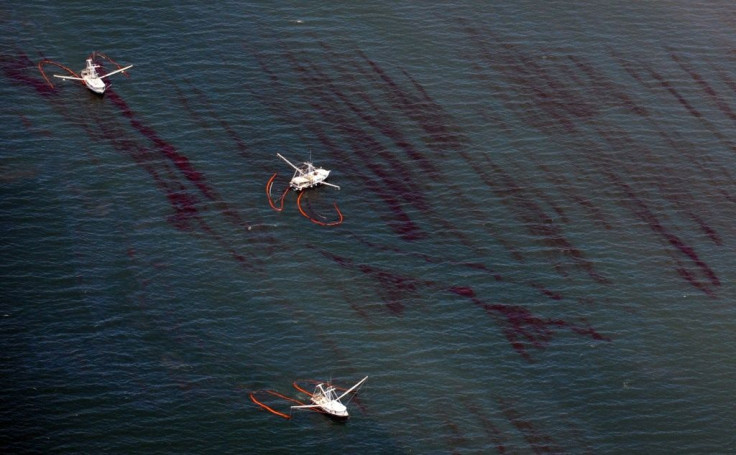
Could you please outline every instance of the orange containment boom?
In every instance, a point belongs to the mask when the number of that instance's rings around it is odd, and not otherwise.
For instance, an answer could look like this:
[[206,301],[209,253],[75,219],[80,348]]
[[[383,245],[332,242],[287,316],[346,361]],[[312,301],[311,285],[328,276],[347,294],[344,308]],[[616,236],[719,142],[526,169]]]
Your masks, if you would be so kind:
[[251,400],[256,404],[262,408],[278,416],[289,420],[291,416],[280,411],[276,410],[260,401],[256,396],[258,394],[262,395],[265,394],[271,395],[283,400],[299,405],[303,405],[305,404],[299,401],[283,395],[273,390],[261,390],[255,391],[249,394]]

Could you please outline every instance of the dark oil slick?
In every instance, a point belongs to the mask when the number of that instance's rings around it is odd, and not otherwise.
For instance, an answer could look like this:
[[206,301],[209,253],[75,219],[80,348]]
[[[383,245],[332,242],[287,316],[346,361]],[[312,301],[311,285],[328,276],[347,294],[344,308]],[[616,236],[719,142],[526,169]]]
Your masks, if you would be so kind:
[[[344,446],[360,453],[624,453],[717,452],[727,445],[735,411],[724,407],[733,348],[733,242],[736,60],[727,26],[736,9],[725,1],[706,11],[679,0],[668,4],[571,5],[530,3],[439,8],[431,5],[266,5],[256,2],[162,8],[144,4],[53,7],[61,23],[52,27],[36,5],[0,9],[4,33],[1,66],[5,150],[0,155],[4,248],[2,315],[8,351],[3,372],[2,444],[14,453],[158,452],[237,453],[323,453]],[[330,382],[365,375],[373,379],[353,404],[360,410],[346,425],[337,427],[315,414],[289,420],[288,405],[300,400],[280,393],[302,376]],[[103,67],[122,55],[139,70],[98,98],[76,84],[50,84],[48,73],[74,70],[55,64],[88,54],[97,47]],[[319,188],[291,196],[274,154],[282,151],[328,163],[343,190],[336,195]],[[90,43],[68,34],[89,25]],[[105,18],[107,14],[130,18],[127,27]]]

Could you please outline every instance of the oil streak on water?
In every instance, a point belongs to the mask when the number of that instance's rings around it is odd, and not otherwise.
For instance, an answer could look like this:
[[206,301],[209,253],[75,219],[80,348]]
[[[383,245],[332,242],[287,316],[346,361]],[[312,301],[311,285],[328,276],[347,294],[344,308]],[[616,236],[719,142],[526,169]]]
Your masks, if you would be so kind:
[[[703,7],[683,1],[578,5],[563,2],[436,6],[366,2],[338,5],[246,3],[162,5],[103,2],[57,6],[34,2],[2,7],[0,198],[2,245],[0,316],[3,338],[0,439],[6,452],[23,453],[724,453],[733,445],[734,273],[736,62],[731,31],[736,7],[722,0]],[[251,390],[292,391],[292,381],[330,380],[348,386],[367,374],[370,378],[350,407],[351,421],[339,425],[313,412],[282,420],[249,400]],[[99,98],[73,82],[45,83],[36,65],[45,58],[77,70],[94,49],[135,67]],[[340,191],[325,187],[304,193],[298,204],[315,220],[330,225],[336,202],[345,220],[337,227],[311,223],[297,211],[295,195],[286,193],[283,212],[272,211],[264,189],[275,172],[272,194],[281,194],[291,172],[275,153],[325,166]]]

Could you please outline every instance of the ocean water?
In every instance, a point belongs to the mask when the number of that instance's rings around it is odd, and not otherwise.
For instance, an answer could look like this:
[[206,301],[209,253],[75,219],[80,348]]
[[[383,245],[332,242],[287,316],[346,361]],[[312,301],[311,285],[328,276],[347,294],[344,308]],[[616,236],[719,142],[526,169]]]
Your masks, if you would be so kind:
[[[6,2],[0,8],[2,55],[0,59],[0,334],[0,447],[3,453],[709,453],[730,453],[735,445],[736,266],[736,153],[736,4],[670,0],[651,2],[334,2]],[[324,380],[346,387],[367,375],[370,379],[348,406],[352,419],[340,425],[314,412],[294,413],[288,421],[259,407],[249,397],[269,389],[305,402],[293,380]],[[111,77],[111,88],[100,98],[75,82],[44,81],[38,62],[50,59],[78,72],[94,50],[134,69]],[[271,193],[276,206],[292,172],[275,154],[331,168],[330,182],[341,186],[285,195],[282,212],[270,207],[266,185],[276,172]],[[289,402],[269,395],[266,404],[289,413]],[[47,75],[64,71],[46,63]],[[105,72],[117,68],[102,58]]]

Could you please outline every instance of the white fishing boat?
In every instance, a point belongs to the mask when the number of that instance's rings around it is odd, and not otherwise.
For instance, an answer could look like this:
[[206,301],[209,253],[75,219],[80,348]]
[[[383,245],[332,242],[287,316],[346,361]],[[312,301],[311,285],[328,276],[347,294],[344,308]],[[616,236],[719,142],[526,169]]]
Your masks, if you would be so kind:
[[295,172],[290,182],[290,187],[296,191],[300,191],[309,188],[323,184],[340,190],[339,186],[325,182],[331,171],[323,168],[314,166],[312,162],[303,162],[300,166],[296,166],[280,154],[277,153],[278,156],[293,168]]
[[95,64],[92,58],[88,58],[86,61],[86,68],[79,73],[81,77],[77,77],[58,75],[55,74],[54,77],[67,80],[75,80],[82,81],[92,92],[102,95],[108,86],[103,79],[126,70],[133,67],[133,64],[100,76],[97,72],[97,70],[100,66]]
[[342,420],[349,418],[349,414],[346,407],[341,401],[344,397],[358,389],[368,378],[367,376],[338,396],[335,387],[329,384],[323,383],[318,383],[311,395],[310,400],[313,404],[309,405],[291,406],[292,409],[312,409],[316,408],[331,417]]

